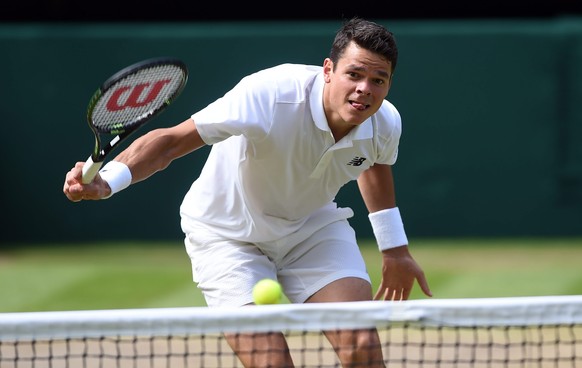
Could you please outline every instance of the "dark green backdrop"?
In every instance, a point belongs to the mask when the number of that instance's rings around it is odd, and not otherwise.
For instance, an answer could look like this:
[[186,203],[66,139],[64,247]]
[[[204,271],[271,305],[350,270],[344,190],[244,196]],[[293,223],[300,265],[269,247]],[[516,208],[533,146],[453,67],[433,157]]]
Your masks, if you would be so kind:
[[[409,236],[582,236],[582,18],[566,18],[549,20],[417,21],[380,21],[396,34],[401,54],[389,98],[399,109],[404,120],[399,160],[395,169],[399,202]],[[156,56],[173,56],[185,59],[191,71],[189,85],[175,104],[140,132],[182,121],[195,111],[219,97],[246,74],[282,62],[322,64],[339,22],[192,23],[188,24],[24,24],[0,25],[0,68],[3,72],[0,90],[0,115],[3,129],[0,150],[2,177],[1,243],[26,242],[62,242],[127,239],[181,239],[178,209],[183,195],[198,174],[208,148],[175,162],[169,169],[105,201],[70,203],[61,192],[65,174],[76,161],[85,161],[93,146],[93,137],[85,121],[86,103],[98,85],[114,72],[130,63]],[[338,202],[357,211],[353,223],[363,238],[372,235],[355,183],[339,194]]]

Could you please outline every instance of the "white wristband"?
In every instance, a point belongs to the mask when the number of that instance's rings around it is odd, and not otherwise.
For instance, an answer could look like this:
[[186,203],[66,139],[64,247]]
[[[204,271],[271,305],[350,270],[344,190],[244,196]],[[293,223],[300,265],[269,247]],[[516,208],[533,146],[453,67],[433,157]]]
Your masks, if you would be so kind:
[[406,245],[409,243],[405,232],[404,227],[398,207],[390,208],[371,213],[368,215],[380,251]]
[[131,183],[132,179],[132,175],[130,170],[127,165],[117,161],[109,161],[99,172],[101,178],[107,182],[111,189],[111,194],[103,199],[106,199],[110,197],[114,194],[128,187]]

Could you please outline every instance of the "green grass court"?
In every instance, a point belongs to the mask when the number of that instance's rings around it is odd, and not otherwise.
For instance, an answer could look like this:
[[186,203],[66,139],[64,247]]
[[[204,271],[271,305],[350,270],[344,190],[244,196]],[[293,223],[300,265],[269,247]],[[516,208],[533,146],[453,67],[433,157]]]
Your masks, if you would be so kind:
[[[134,242],[99,244],[14,246],[4,246],[0,251],[0,312],[13,312],[172,307],[203,306],[204,302],[191,277],[190,261],[180,241],[161,243]],[[535,239],[410,239],[412,254],[424,269],[435,298],[466,298],[559,295],[582,295],[582,238],[564,239]],[[381,260],[374,243],[368,241],[361,244],[375,287],[379,284]],[[425,298],[416,285],[411,299]]]

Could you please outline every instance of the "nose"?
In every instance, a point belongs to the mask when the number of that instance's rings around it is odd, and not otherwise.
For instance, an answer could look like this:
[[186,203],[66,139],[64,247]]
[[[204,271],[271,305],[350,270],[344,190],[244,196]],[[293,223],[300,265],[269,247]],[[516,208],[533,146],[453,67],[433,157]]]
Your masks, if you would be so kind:
[[356,91],[358,94],[362,94],[367,96],[371,94],[371,89],[369,88],[369,84],[365,81],[361,81],[357,86]]

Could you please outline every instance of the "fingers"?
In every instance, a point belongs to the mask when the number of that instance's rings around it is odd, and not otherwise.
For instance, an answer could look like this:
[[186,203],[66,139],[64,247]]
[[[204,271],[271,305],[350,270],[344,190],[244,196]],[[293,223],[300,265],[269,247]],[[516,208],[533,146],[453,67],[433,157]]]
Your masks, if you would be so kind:
[[376,300],[383,300],[384,289],[381,287],[380,287],[375,294],[373,299]]
[[404,289],[400,288],[380,288],[376,293],[374,297],[374,300],[402,301],[408,299],[408,295],[410,292]]
[[387,290],[388,292],[386,296],[387,298],[385,299],[388,299],[392,301],[402,301],[403,299],[404,291],[402,288],[399,292],[397,289],[393,289],[391,292],[388,288]]
[[[374,296],[374,300],[380,300],[399,301],[408,300],[412,291],[412,287],[401,287],[399,286],[389,287],[381,285]],[[424,276],[417,279],[419,285],[424,294],[429,297],[433,296],[431,291],[428,285],[426,278]]]
[[403,299],[401,300],[408,300],[410,296],[411,292],[411,289],[407,289],[403,290]]
[[415,280],[417,281],[422,290],[427,296],[432,297],[432,294],[428,285],[427,281],[422,272],[421,272],[415,276],[409,275],[410,277],[401,279],[397,278],[389,278],[385,277],[381,283],[379,288],[374,296],[374,300],[382,300],[399,301],[408,300],[412,292]]
[[423,273],[421,276],[417,278],[418,283],[421,289],[426,296],[432,297],[433,295],[430,289],[427,281]]
[[63,188],[63,192],[69,200],[74,202],[78,202],[84,199],[88,198],[88,188],[82,184],[82,168],[84,164],[83,162],[77,162],[75,166],[66,174],[65,180]]

